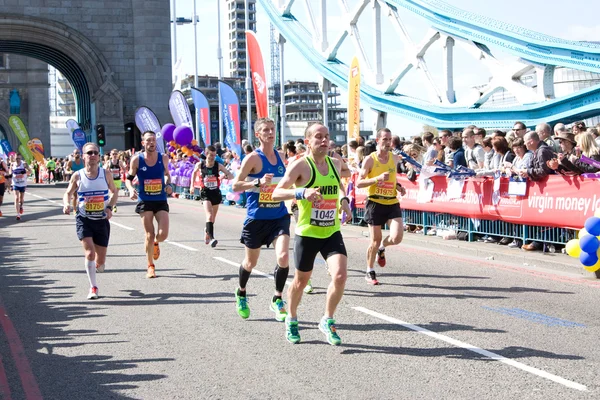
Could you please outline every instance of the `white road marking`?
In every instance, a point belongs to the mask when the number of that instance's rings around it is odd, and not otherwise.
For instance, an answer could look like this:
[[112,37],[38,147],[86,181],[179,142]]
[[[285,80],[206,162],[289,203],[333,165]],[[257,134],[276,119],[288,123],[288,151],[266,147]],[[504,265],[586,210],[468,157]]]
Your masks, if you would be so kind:
[[[224,258],[220,257],[213,257],[213,259],[220,261],[239,268],[240,264],[239,262],[234,262]],[[271,274],[265,273],[256,269],[252,269],[252,274],[256,274],[265,277],[269,279],[274,280],[274,276]],[[287,279],[286,281],[286,285],[288,285],[292,283],[292,279]]]
[[115,225],[122,228],[127,230],[134,231],[135,229],[119,223],[115,222],[112,219],[108,221],[113,225]]
[[198,251],[197,249],[181,244],[173,241],[167,240],[164,241],[166,242],[173,245],[190,251],[194,251],[194,252]]
[[362,307],[352,307],[353,309],[383,320],[399,325],[417,332],[448,343],[457,347],[460,347],[481,355],[490,359],[498,361],[538,376],[558,383],[570,388],[582,391],[588,391],[586,386],[547,372],[521,363],[492,352],[482,349],[472,345],[429,330],[388,316]]
[[62,204],[53,200],[49,199],[48,198],[37,195],[30,192],[27,192],[27,194],[33,196],[47,201],[58,205],[61,206],[62,206]]

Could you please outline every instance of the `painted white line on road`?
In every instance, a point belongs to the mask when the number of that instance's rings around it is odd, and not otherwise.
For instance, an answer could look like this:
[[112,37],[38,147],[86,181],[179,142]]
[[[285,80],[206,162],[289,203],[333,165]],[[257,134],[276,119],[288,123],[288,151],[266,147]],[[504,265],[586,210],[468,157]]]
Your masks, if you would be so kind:
[[112,221],[112,219],[108,221],[113,225],[115,225],[122,228],[127,230],[134,231],[135,229],[119,223]]
[[58,205],[61,206],[63,204],[56,201],[49,199],[48,198],[37,195],[30,192],[27,192],[27,194],[33,196],[47,201]]
[[472,345],[429,330],[388,316],[362,307],[352,307],[353,309],[383,320],[396,324],[431,337],[465,349],[481,355],[490,359],[498,361],[538,376],[558,383],[570,388],[582,391],[587,391],[587,386],[577,383],[547,372],[521,363],[492,352],[482,349]]
[[193,252],[199,251],[196,249],[191,247],[175,242],[169,240],[165,240],[165,242],[166,242],[173,245],[190,251],[195,251]]

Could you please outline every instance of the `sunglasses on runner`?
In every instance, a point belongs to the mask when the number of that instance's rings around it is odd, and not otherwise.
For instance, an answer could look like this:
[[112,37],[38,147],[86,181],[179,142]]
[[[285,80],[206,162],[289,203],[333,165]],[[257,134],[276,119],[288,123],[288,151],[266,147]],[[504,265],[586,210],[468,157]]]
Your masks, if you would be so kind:
[[93,155],[99,155],[99,152],[97,151],[87,151],[86,154],[90,156]]

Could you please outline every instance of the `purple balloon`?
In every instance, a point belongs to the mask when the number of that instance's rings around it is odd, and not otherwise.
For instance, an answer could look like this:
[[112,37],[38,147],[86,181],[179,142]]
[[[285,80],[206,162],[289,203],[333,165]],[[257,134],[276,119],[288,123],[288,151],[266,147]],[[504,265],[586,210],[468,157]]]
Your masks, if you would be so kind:
[[189,144],[190,144],[193,139],[193,132],[191,128],[187,126],[183,125],[176,128],[175,129],[173,135],[175,142],[181,146],[185,146]]
[[166,124],[162,127],[161,132],[165,141],[168,142],[174,140],[174,132],[176,128],[177,127],[173,124],[170,123]]

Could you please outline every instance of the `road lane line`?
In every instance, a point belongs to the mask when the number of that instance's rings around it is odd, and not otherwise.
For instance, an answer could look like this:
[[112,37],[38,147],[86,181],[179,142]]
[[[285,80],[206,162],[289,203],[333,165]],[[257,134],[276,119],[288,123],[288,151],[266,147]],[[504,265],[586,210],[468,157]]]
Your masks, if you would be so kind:
[[17,370],[19,375],[26,400],[42,399],[42,396],[29,362],[26,356],[25,350],[17,332],[12,322],[9,318],[7,314],[1,299],[0,300],[0,324],[5,334]]
[[61,206],[62,206],[62,203],[60,203],[42,196],[40,196],[30,192],[27,192],[27,194],[33,196],[47,201],[58,205]]
[[[221,257],[212,257],[216,260],[229,264],[233,266],[237,267],[241,266],[239,262],[237,263],[226,259]],[[265,273],[256,269],[252,269],[252,274],[255,274],[274,280],[274,277],[270,274]]]
[[135,229],[119,223],[112,221],[112,219],[108,221],[113,225],[115,225],[122,228],[127,230],[134,231]]
[[457,347],[463,348],[493,360],[501,362],[538,376],[555,382],[570,388],[582,391],[588,391],[586,386],[536,368],[524,364],[497,354],[472,345],[432,331],[388,316],[362,307],[352,307],[353,309],[383,320],[399,325],[417,332],[448,343]]
[[0,354],[0,397],[3,399],[11,400],[12,398],[10,388],[6,374],[3,362],[2,361],[2,357]]
[[190,251],[194,251],[195,252],[199,250],[176,242],[168,240],[165,240],[165,242],[166,242],[173,245]]

